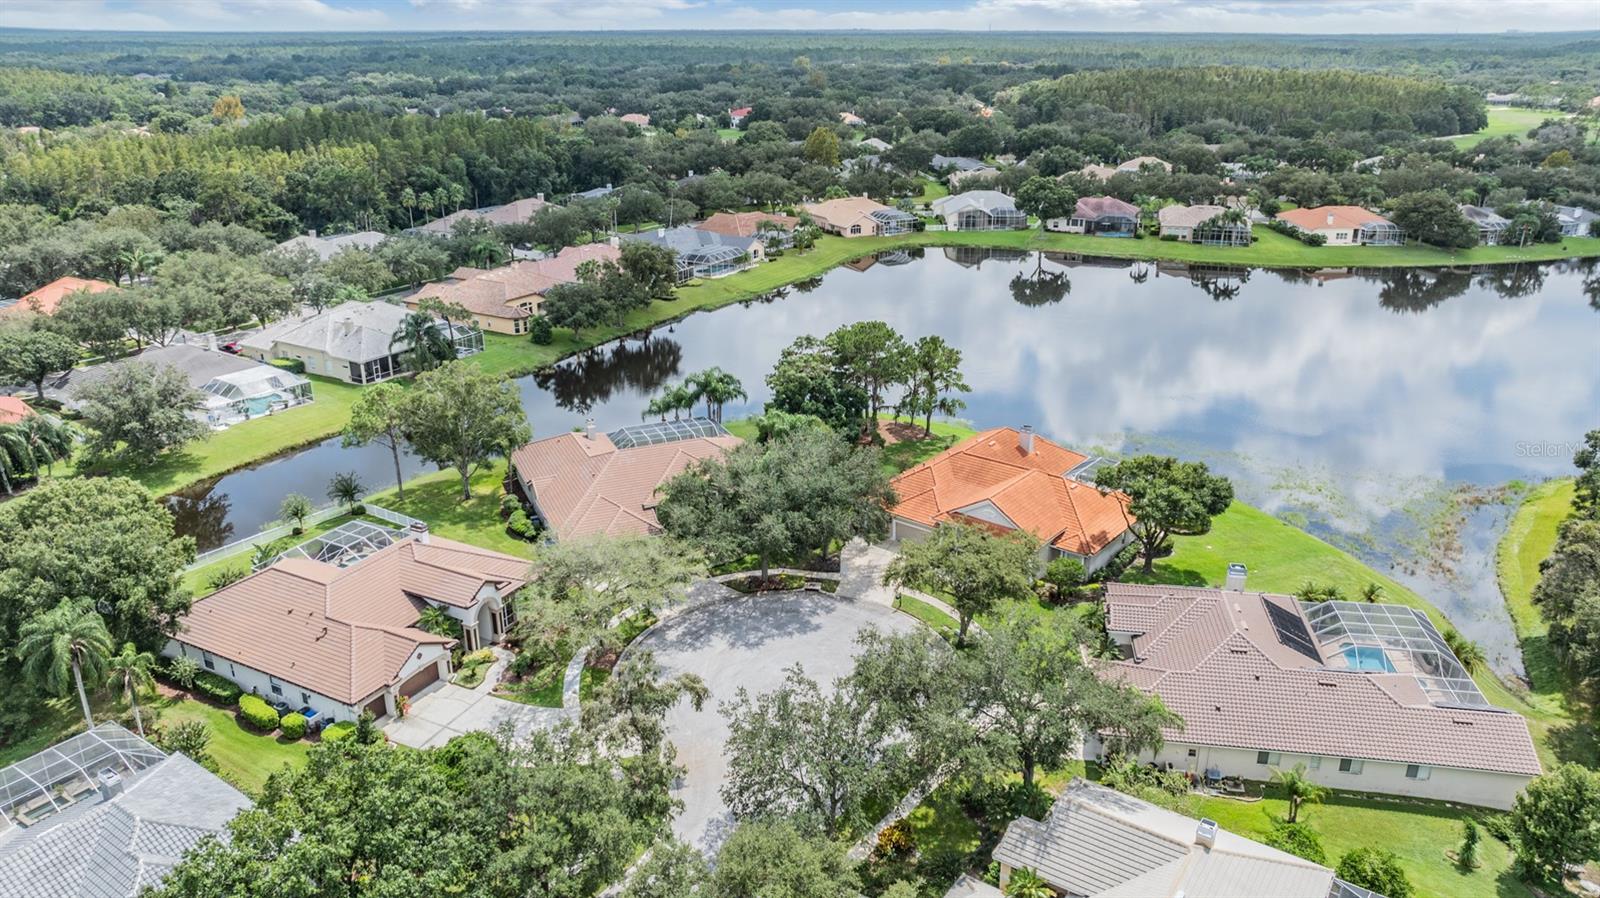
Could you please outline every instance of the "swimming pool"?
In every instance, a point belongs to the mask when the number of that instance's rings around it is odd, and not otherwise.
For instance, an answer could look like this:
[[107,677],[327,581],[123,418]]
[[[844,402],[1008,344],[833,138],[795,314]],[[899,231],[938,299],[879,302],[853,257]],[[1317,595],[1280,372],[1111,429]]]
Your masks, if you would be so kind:
[[1370,646],[1358,646],[1346,643],[1342,648],[1342,654],[1349,669],[1392,673],[1396,670],[1382,648]]

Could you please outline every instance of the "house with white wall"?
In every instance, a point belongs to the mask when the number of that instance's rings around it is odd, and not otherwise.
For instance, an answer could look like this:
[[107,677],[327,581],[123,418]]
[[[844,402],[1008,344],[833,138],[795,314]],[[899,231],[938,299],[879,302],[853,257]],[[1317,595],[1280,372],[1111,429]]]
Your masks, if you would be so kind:
[[379,718],[395,713],[401,696],[410,697],[449,676],[456,637],[430,632],[418,626],[425,611],[437,608],[460,625],[460,647],[469,652],[503,639],[515,623],[514,596],[527,582],[528,560],[436,537],[419,521],[406,531],[393,531],[357,520],[314,538],[246,577],[195,602],[162,652],[167,657],[186,657],[268,700],[314,708],[334,720],[354,720],[366,709]]
[[[1103,673],[1160,698],[1185,723],[1165,733],[1165,745],[1141,759],[1208,779],[1231,777],[1266,782],[1276,770],[1305,764],[1309,778],[1330,788],[1448,801],[1505,809],[1541,768],[1526,722],[1519,714],[1490,705],[1424,613],[1398,604],[1336,601],[1307,602],[1288,596],[1246,591],[1241,567],[1227,589],[1112,583],[1106,589],[1107,632],[1124,657],[1104,664]],[[1085,746],[1086,757],[1096,757],[1102,746],[1092,737]]]

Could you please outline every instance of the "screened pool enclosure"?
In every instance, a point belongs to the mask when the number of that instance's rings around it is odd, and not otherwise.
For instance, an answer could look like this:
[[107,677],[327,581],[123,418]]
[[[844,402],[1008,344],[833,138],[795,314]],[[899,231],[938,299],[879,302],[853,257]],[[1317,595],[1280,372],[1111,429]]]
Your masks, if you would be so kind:
[[1329,667],[1383,674],[1413,675],[1431,704],[1485,707],[1489,704],[1433,624],[1421,612],[1396,604],[1329,601],[1300,603],[1301,611]]
[[71,737],[0,771],[0,811],[5,816],[0,828],[11,825],[34,826],[103,790],[117,791],[123,787],[123,779],[163,761],[167,755],[115,723],[101,723],[91,730]]

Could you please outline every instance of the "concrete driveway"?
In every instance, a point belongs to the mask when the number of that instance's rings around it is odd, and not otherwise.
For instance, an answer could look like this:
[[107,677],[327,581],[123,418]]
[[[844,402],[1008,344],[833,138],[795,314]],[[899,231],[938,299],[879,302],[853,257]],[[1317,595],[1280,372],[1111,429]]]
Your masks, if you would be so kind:
[[552,726],[567,716],[563,709],[538,707],[498,698],[487,693],[446,683],[425,692],[412,700],[410,713],[403,719],[392,720],[382,728],[392,741],[415,748],[430,748],[442,745],[457,736],[474,731],[493,731],[508,722],[518,738]]
[[667,716],[667,727],[686,773],[673,792],[686,806],[673,823],[675,834],[708,855],[714,855],[735,825],[719,793],[728,771],[723,752],[729,729],[718,708],[742,687],[755,695],[778,688],[788,668],[798,663],[809,677],[824,685],[851,672],[857,633],[872,626],[884,632],[905,632],[919,625],[913,619],[881,604],[803,590],[759,596],[743,596],[689,610],[660,624],[638,640],[630,650],[651,649],[668,674],[691,672],[704,678],[712,695],[699,713],[682,701]]

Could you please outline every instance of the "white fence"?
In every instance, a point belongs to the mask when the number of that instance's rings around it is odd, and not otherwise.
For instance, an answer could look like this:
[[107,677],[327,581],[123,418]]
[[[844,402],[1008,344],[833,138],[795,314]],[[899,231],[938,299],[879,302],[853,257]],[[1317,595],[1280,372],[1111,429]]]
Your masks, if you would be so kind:
[[[282,524],[259,531],[251,536],[198,554],[195,560],[186,570],[191,570],[227,558],[253,551],[257,547],[290,535],[294,532],[294,524]],[[403,527],[408,527],[415,519],[403,514],[378,506],[363,502],[364,514]],[[315,511],[304,520],[308,526],[347,514],[347,506],[336,504]]]

